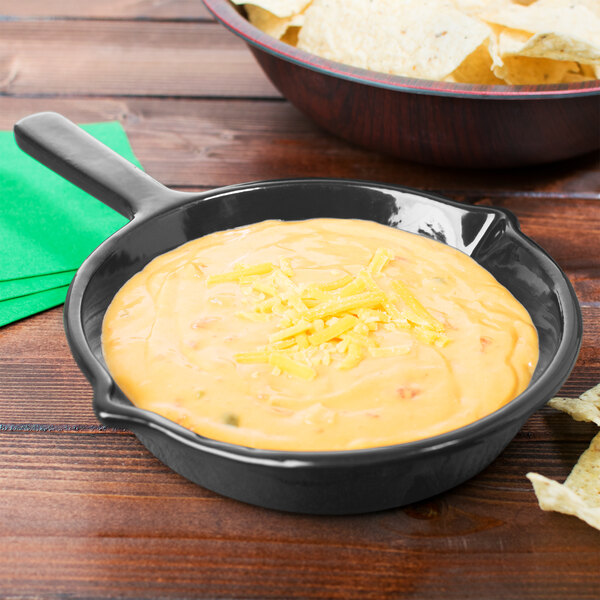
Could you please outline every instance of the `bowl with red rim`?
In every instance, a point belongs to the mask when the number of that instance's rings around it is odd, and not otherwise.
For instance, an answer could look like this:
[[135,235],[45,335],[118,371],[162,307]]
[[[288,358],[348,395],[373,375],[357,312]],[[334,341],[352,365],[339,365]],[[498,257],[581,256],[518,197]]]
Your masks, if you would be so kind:
[[417,79],[365,70],[328,60],[282,42],[255,28],[229,0],[203,0],[209,11],[227,28],[246,42],[262,69],[281,94],[322,128],[358,146],[422,163],[456,167],[494,168],[513,167],[553,162],[600,149],[600,80],[557,84],[506,86],[465,84]]

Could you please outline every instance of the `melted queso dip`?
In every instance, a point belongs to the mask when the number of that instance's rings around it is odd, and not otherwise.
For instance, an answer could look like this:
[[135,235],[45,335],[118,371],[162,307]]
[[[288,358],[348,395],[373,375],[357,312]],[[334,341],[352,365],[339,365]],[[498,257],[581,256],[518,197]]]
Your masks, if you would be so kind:
[[383,446],[429,437],[466,425],[498,409],[527,388],[538,359],[537,332],[526,310],[492,275],[463,253],[440,243],[369,221],[334,219],[318,219],[294,222],[268,221],[204,236],[154,259],[119,290],[104,316],[102,342],[106,363],[117,384],[135,405],[160,414],[206,437],[251,447],[284,450],[339,450]]

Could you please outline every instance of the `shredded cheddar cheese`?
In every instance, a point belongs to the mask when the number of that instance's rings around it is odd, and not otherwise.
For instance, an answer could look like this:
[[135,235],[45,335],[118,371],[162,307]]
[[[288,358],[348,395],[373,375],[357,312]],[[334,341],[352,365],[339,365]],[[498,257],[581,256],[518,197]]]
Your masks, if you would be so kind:
[[233,271],[226,273],[213,275],[207,278],[207,284],[212,284],[226,282],[233,282],[242,280],[253,275],[262,275],[270,272],[277,267],[271,263],[264,263],[248,267],[240,266]]
[[311,325],[307,320],[301,319],[297,324],[278,331],[269,337],[269,342],[273,343],[274,342],[286,339],[287,338],[294,337],[299,334],[303,333],[311,327]]
[[294,276],[294,272],[292,268],[291,267],[290,259],[288,258],[280,258],[280,268],[283,274],[289,277],[293,277]]
[[373,274],[377,274],[381,272],[385,265],[390,259],[394,258],[394,255],[392,251],[388,249],[378,248],[374,254],[367,268],[368,273]]
[[402,282],[395,280],[393,284],[394,289],[406,306],[408,312],[407,317],[413,323],[433,330],[439,332],[443,332],[443,325],[427,312],[427,311]]
[[302,364],[292,359],[288,356],[282,353],[273,352],[269,354],[268,363],[278,368],[282,371],[307,380],[313,379],[316,375],[316,371],[310,367]]
[[414,338],[425,344],[443,346],[448,342],[443,325],[429,313],[404,283],[394,279],[391,290],[386,292],[374,279],[383,272],[388,262],[394,258],[394,253],[386,248],[378,248],[367,265],[354,276],[346,275],[331,282],[299,285],[293,280],[295,274],[289,258],[280,258],[279,265],[264,263],[252,266],[236,265],[231,272],[209,276],[207,285],[232,282],[251,287],[251,310],[239,311],[237,315],[250,321],[275,320],[278,328],[269,336],[267,344],[255,352],[237,354],[234,358],[239,363],[272,365],[274,373],[283,373],[309,380],[316,376],[315,366],[336,363],[340,369],[350,369],[359,364],[367,354],[374,358],[404,355],[410,352],[410,345],[380,347],[375,335],[378,330],[402,329],[412,332]]
[[326,284],[312,285],[307,287],[306,291],[313,289],[324,292],[338,289],[348,284],[353,281],[352,276],[348,275],[341,278]]
[[317,332],[309,337],[309,343],[316,346],[329,341],[340,336],[343,333],[353,328],[358,322],[358,318],[350,314],[349,313],[332,324]]

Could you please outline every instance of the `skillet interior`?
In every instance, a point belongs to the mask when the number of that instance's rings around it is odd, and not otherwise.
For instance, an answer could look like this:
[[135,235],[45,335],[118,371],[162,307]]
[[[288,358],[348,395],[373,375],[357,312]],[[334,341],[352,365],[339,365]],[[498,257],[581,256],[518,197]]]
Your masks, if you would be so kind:
[[558,353],[566,330],[576,327],[571,315],[563,311],[563,303],[571,291],[558,267],[535,245],[518,233],[516,221],[510,213],[496,209],[461,205],[403,188],[360,182],[328,180],[300,180],[251,184],[218,190],[171,208],[166,208],[149,219],[131,223],[99,249],[76,278],[73,289],[81,292],[81,318],[85,340],[99,366],[105,369],[100,337],[104,312],[118,289],[153,258],[192,239],[216,231],[269,219],[295,220],[318,217],[357,218],[371,220],[425,236],[449,244],[470,255],[492,273],[530,312],[540,337],[540,359],[530,387],[540,379]]

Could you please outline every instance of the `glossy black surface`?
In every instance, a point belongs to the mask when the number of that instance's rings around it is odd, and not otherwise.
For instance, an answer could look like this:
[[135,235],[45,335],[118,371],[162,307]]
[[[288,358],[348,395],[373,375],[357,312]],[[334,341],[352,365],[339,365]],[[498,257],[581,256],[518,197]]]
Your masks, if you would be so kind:
[[[515,217],[505,210],[464,205],[403,187],[367,182],[323,179],[262,182],[227,187],[201,194],[183,194],[168,190],[98,143],[91,143],[88,135],[59,115],[46,112],[23,119],[15,127],[16,140],[25,151],[133,219],[97,249],[80,268],[71,286],[65,308],[65,327],[73,355],[94,389],[94,409],[101,422],[131,429],[153,454],[174,470],[205,487],[240,500],[275,509],[318,514],[355,513],[386,509],[429,497],[461,483],[486,467],[504,448],[526,420],[560,388],[574,365],[581,341],[582,323],[577,299],[565,275],[545,252],[520,233]],[[185,242],[208,233],[268,219],[301,219],[317,217],[365,218],[438,240],[465,251],[497,277],[528,308],[540,336],[540,359],[530,385],[524,393],[498,411],[466,427],[425,440],[381,448],[334,452],[285,452],[247,448],[204,438],[158,415],[134,407],[114,383],[103,360],[100,337],[102,320],[107,307],[119,287],[153,258]]]

